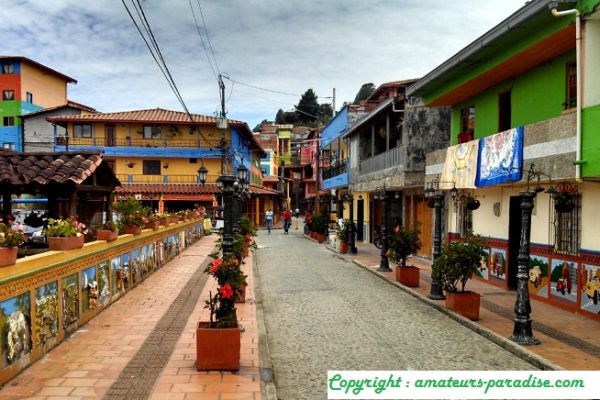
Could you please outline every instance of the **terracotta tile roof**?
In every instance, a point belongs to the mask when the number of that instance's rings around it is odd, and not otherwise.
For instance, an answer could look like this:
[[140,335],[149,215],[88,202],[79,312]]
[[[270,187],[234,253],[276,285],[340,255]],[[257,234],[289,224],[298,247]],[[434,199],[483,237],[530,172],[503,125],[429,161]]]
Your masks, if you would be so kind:
[[[211,194],[220,193],[220,189],[217,188],[216,184],[197,185],[195,184],[127,184],[116,188],[115,191],[118,193],[128,194],[137,193],[153,193],[176,194]],[[281,193],[275,190],[270,189],[263,186],[250,184],[250,189],[251,193],[256,194],[277,195],[281,195]]]
[[[71,182],[75,184],[80,184],[93,174],[101,164],[103,160],[99,152],[80,152],[76,153],[68,152],[49,153],[45,152],[28,153],[6,152],[0,152],[0,185],[9,184],[17,186],[32,186],[54,184],[63,184]],[[108,174],[109,183],[115,186],[120,184],[114,174]]]
[[[215,117],[198,114],[191,114],[193,121],[190,121],[189,115],[184,112],[156,108],[150,109],[103,113],[97,113],[85,115],[70,115],[50,117],[47,121],[54,122],[72,121],[79,122],[111,122],[134,123],[142,123],[146,122],[157,123],[167,123],[210,125],[216,125],[217,119]],[[247,123],[236,120],[228,120],[229,124],[236,126],[245,126]]]
[[271,182],[277,182],[279,181],[279,177],[275,176],[264,176],[263,179],[263,183],[264,181]]
[[21,116],[27,117],[47,112],[67,107],[70,107],[90,112],[96,112],[96,110],[95,109],[85,105],[68,100],[67,103],[62,105],[51,107],[46,108],[25,114]]

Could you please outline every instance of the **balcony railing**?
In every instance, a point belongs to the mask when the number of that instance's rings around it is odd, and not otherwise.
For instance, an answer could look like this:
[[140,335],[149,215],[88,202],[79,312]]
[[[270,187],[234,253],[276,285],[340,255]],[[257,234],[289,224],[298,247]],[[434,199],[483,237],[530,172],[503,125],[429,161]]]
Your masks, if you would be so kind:
[[[190,139],[177,139],[169,138],[153,139],[133,138],[129,139],[125,138],[113,138],[107,137],[87,138],[57,137],[55,144],[58,146],[84,146],[88,147],[92,146],[107,147],[136,147],[159,148],[197,148],[201,147],[208,148],[216,148],[219,143],[219,139],[215,139],[214,142],[208,143],[204,140]],[[227,146],[230,146],[230,142],[228,139]]]
[[372,173],[394,167],[402,166],[405,162],[405,148],[403,145],[367,159],[360,162],[360,173],[365,174]]
[[336,164],[336,165],[329,167],[323,169],[322,174],[323,179],[329,179],[346,173],[347,171],[347,160],[345,159]]
[[[117,174],[117,177],[122,185],[129,184],[200,184],[199,177],[198,175],[155,175],[133,174]],[[220,175],[208,175],[206,183],[215,183]]]

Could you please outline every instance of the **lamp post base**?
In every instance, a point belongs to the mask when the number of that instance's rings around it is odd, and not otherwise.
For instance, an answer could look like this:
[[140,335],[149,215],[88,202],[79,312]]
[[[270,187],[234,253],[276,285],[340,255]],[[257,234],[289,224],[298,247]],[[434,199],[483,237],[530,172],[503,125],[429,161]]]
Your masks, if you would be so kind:
[[446,297],[443,293],[443,291],[440,283],[432,282],[431,284],[430,291],[429,295],[427,297],[432,300],[442,300],[446,299]]
[[515,321],[513,333],[509,338],[512,341],[518,344],[527,346],[528,345],[538,345],[542,343],[532,335],[532,331],[531,324],[531,320],[522,322],[520,321]]

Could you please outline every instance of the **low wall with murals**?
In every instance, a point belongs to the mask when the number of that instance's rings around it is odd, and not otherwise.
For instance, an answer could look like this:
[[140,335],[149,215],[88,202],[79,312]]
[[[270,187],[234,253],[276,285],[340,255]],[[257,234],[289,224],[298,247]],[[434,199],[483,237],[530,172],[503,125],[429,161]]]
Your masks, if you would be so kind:
[[146,229],[139,235],[121,235],[113,242],[97,241],[87,243],[80,249],[65,251],[50,251],[21,259],[13,266],[0,269],[0,385],[5,383],[29,365],[34,362],[125,293],[133,288],[148,276],[201,237],[203,233],[203,219],[175,223],[155,231]]

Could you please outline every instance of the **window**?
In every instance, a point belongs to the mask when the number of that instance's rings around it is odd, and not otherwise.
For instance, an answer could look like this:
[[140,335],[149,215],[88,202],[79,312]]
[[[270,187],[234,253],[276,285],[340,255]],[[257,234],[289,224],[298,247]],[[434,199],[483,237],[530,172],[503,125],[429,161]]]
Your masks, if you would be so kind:
[[14,64],[10,63],[8,63],[2,65],[2,73],[5,74],[14,74]]
[[143,135],[144,139],[160,139],[161,135],[161,127],[157,125],[145,125],[144,127],[144,131]]
[[3,93],[3,101],[9,101],[14,100],[14,90],[4,90]]
[[459,236],[464,238],[468,232],[473,230],[473,211],[467,208],[467,203],[470,197],[464,196],[460,196],[453,200],[456,214],[456,224]]
[[[552,207],[553,213],[553,217],[551,220],[551,226],[554,250],[555,253],[577,256],[579,253],[581,228],[580,227],[581,195],[577,193],[573,193],[571,199],[574,204],[571,211],[563,212],[557,211],[555,207]],[[553,195],[553,201],[556,202],[556,195]]]
[[567,109],[576,107],[577,103],[577,73],[576,62],[569,62],[566,67],[566,97],[564,105],[566,110]]
[[14,117],[10,116],[11,117],[3,117],[3,126],[14,126]]
[[143,174],[146,175],[160,175],[161,173],[161,164],[160,160],[143,160]]
[[499,110],[499,127],[498,132],[502,132],[511,129],[511,92],[510,90],[499,94],[498,100]]
[[470,107],[463,108],[460,112],[460,131],[458,137],[458,143],[462,143],[467,142],[474,139],[475,110],[475,106],[468,106]]
[[33,97],[32,93],[28,92],[26,92],[26,102],[29,103],[33,103]]
[[73,137],[78,138],[91,138],[92,136],[91,124],[73,124]]
[[13,150],[16,148],[15,143],[11,142],[5,142],[4,141],[3,146],[4,149]]

